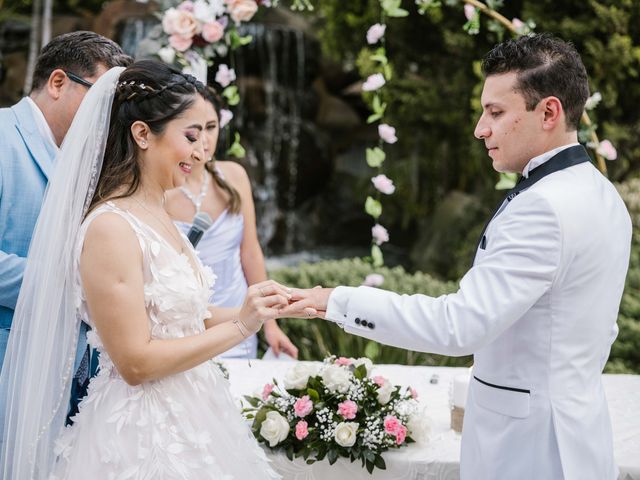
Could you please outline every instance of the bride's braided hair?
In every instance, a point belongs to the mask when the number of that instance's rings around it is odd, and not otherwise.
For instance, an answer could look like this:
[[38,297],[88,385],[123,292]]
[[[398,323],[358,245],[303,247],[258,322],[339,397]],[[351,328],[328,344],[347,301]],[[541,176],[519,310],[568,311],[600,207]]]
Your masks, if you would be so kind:
[[112,106],[109,130],[101,172],[89,210],[90,211],[98,204],[110,199],[127,197],[133,194],[140,186],[141,170],[138,161],[138,146],[134,140],[130,129],[132,124],[137,121],[145,122],[153,134],[158,135],[162,133],[167,123],[179,116],[193,104],[197,94],[203,95],[205,86],[190,75],[184,74],[162,63],[149,60],[136,62],[121,73]]

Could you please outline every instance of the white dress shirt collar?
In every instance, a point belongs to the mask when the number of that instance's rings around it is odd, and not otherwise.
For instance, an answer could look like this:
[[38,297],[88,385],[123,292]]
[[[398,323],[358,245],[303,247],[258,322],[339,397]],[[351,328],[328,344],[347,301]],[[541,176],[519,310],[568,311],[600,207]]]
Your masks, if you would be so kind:
[[564,145],[551,150],[544,153],[531,159],[524,168],[522,174],[523,177],[527,178],[531,170],[541,165],[549,160],[554,156],[564,150],[571,147],[579,145],[579,143],[572,143],[570,144]]
[[33,116],[39,133],[44,141],[48,143],[48,147],[53,147],[49,150],[53,152],[58,152],[59,148],[56,143],[51,129],[44,116],[42,112],[35,102],[28,96],[26,98],[33,111]]

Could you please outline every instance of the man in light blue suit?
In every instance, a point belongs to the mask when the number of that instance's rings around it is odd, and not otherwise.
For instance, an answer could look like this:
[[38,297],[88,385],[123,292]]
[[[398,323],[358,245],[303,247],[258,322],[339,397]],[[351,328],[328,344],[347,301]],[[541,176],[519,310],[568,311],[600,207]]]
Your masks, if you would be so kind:
[[[0,108],[0,368],[3,362],[14,312],[23,276],[30,241],[40,210],[48,179],[54,167],[56,155],[75,114],[88,89],[98,77],[114,66],[126,66],[132,61],[115,42],[92,32],[79,31],[58,36],[43,48],[38,58],[34,74],[32,92],[11,108]],[[86,349],[86,341],[81,341],[79,345],[78,366]]]

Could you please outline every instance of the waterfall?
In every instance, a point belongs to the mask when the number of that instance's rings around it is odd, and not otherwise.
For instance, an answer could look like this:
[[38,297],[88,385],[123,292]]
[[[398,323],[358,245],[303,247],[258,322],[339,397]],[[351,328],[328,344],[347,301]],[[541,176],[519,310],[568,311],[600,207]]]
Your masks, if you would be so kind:
[[[267,245],[277,236],[285,252],[292,252],[297,246],[298,219],[295,212],[298,180],[298,160],[301,124],[301,101],[305,93],[305,41],[302,31],[279,25],[248,24],[241,27],[241,34],[253,36],[253,43],[233,52],[233,64],[237,72],[242,100],[238,110],[237,126],[252,146],[251,159],[261,170],[261,179],[254,178],[254,196],[256,200],[256,214],[258,230],[263,247]],[[260,121],[249,121],[250,112],[246,110],[245,98],[247,91],[245,80],[250,77],[260,78],[264,93],[264,119]]]

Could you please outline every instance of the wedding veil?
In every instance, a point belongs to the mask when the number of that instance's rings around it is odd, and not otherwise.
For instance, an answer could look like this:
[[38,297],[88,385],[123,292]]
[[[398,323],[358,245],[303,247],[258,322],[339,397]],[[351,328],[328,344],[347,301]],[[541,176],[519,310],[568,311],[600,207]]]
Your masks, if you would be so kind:
[[114,67],[102,76],[89,90],[81,104],[56,158],[56,168],[47,188],[44,200],[31,242],[22,285],[13,320],[12,329],[0,379],[0,416],[3,439],[0,461],[0,478],[7,480],[43,479],[48,477],[55,460],[54,443],[64,425],[67,412],[80,322],[76,312],[78,294],[75,290],[76,260],[74,253],[77,233],[95,190],[102,164],[114,94],[123,67]]

